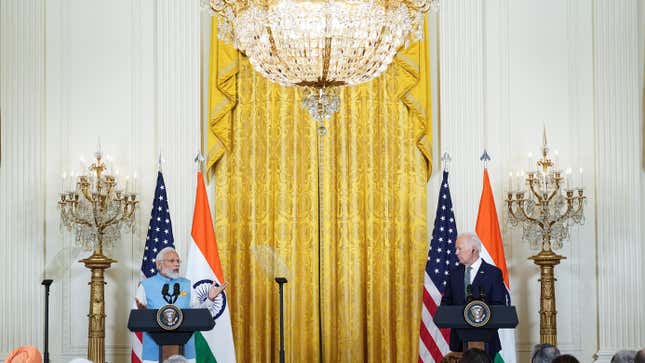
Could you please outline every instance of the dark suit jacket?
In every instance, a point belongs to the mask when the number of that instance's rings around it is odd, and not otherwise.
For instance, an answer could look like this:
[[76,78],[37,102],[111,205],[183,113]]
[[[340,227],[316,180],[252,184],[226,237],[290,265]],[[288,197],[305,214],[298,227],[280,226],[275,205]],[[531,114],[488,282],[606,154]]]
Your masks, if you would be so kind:
[[[474,298],[480,298],[480,291],[483,291],[485,295],[485,302],[490,305],[506,305],[506,290],[501,271],[496,267],[483,261],[475,277],[472,281],[472,294]],[[465,267],[462,263],[456,267],[451,269],[447,280],[446,289],[441,301],[441,305],[465,305],[466,301],[464,281]],[[488,342],[486,349],[492,360],[501,347],[499,336],[495,333],[495,338]],[[450,348],[452,351],[459,352],[463,350],[462,342],[458,337],[455,330],[451,330],[450,339]]]

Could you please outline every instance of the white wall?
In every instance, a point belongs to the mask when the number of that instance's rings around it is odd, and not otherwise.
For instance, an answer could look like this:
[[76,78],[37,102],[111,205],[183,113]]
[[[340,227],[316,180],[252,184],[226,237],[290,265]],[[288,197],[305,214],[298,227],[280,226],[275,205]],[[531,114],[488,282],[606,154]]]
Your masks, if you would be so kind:
[[[643,269],[631,270],[645,261],[645,227],[645,163],[643,159],[643,86],[645,27],[645,4],[636,0],[546,0],[443,0],[439,18],[433,17],[430,28],[432,49],[441,49],[433,61],[435,97],[435,172],[428,187],[431,227],[440,172],[439,154],[444,151],[452,153],[451,187],[459,231],[474,230],[481,185],[480,155],[485,147],[494,159],[488,164],[502,226],[514,300],[521,318],[516,337],[521,362],[539,338],[538,300],[539,294],[538,269],[526,258],[535,252],[503,221],[505,178],[510,170],[525,169],[527,152],[538,153],[543,125],[547,127],[550,146],[560,151],[562,166],[584,167],[587,194],[586,223],[572,231],[572,237],[561,252],[568,257],[557,269],[558,340],[562,349],[590,362],[596,352],[604,362],[615,349],[645,346],[645,316],[636,309],[638,301],[644,301]],[[15,346],[28,343],[42,347],[43,276],[52,276],[50,351],[54,362],[63,362],[86,351],[89,272],[77,262],[70,237],[60,232],[56,202],[62,172],[78,168],[80,154],[89,160],[100,136],[103,150],[113,156],[123,175],[138,173],[141,198],[136,235],[125,240],[109,254],[120,262],[107,272],[107,359],[114,362],[125,362],[129,353],[128,336],[123,328],[135,286],[149,215],[158,153],[162,151],[176,244],[185,253],[194,198],[194,154],[200,148],[201,90],[204,85],[208,19],[198,0],[113,0],[1,0],[0,5],[0,108],[2,112],[2,161],[0,171],[0,261],[3,290],[13,292],[0,296],[0,360]],[[67,252],[60,265],[51,265],[60,251]],[[631,289],[626,295],[609,288],[614,285]]]

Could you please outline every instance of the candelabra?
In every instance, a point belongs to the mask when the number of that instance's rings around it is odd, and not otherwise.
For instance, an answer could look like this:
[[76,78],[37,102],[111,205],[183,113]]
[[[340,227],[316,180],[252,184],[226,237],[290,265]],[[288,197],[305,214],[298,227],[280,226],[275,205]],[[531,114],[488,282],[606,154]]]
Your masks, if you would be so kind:
[[103,248],[112,245],[121,238],[121,230],[134,228],[136,206],[138,202],[134,192],[129,193],[118,189],[118,178],[107,173],[107,165],[102,160],[102,155],[100,148],[95,154],[96,159],[88,168],[84,175],[79,175],[75,181],[73,175],[71,190],[62,192],[58,203],[62,224],[75,235],[76,242],[93,253],[87,258],[80,260],[91,272],[88,335],[88,359],[96,363],[105,363],[105,344],[104,271],[117,261],[103,255]]
[[[569,237],[569,229],[572,225],[584,223],[583,209],[585,198],[582,183],[582,168],[578,186],[574,187],[571,178],[571,169],[567,171],[566,180],[559,168],[557,150],[555,154],[555,164],[549,157],[549,149],[547,145],[545,131],[543,137],[542,158],[536,162],[537,169],[528,171],[526,177],[523,172],[518,173],[519,182],[516,189],[514,189],[512,173],[506,199],[508,220],[513,227],[521,227],[523,231],[523,239],[530,242],[533,249],[541,249],[539,253],[528,258],[540,267],[541,274],[540,317],[540,342],[557,345],[556,310],[554,283],[554,268],[565,257],[553,251],[562,248],[562,242]],[[529,155],[529,168],[533,168],[531,155]]]

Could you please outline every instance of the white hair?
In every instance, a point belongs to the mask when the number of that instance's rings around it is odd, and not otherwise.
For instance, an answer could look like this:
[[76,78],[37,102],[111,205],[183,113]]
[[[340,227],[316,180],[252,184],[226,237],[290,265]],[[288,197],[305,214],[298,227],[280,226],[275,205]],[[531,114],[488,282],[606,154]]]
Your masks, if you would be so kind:
[[478,252],[481,252],[481,249],[482,243],[478,236],[474,233],[470,232],[466,232],[468,233],[463,233],[458,235],[457,239],[463,238],[464,240],[468,241],[469,246],[471,246],[475,248]]
[[614,354],[611,360],[611,363],[632,363],[635,361],[635,357],[637,353],[636,351],[632,350],[621,350]]
[[159,263],[165,259],[167,253],[172,252],[170,251],[177,253],[177,255],[179,255],[177,251],[172,247],[166,247],[164,248],[158,252],[155,258],[155,261]]
[[185,356],[180,355],[173,355],[169,357],[162,363],[185,363],[189,361],[184,357]]
[[93,362],[85,358],[75,358],[68,362],[71,363],[93,363]]

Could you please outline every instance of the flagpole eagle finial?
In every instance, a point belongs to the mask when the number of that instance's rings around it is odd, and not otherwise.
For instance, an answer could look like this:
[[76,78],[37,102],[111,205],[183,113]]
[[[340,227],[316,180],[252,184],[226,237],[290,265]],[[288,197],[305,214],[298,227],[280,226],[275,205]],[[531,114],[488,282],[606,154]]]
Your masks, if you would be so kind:
[[195,157],[194,160],[195,163],[202,164],[205,160],[205,159],[202,153],[200,152],[198,152]]
[[483,153],[480,158],[480,161],[482,161],[484,165],[484,169],[485,168],[487,167],[487,163],[491,160],[491,158],[487,152],[485,148],[483,152]]
[[444,152],[441,158],[441,160],[443,163],[443,170],[447,172],[449,171],[449,164],[451,160],[451,157],[449,153],[448,152]]
[[163,153],[159,152],[158,161],[158,171],[161,172],[162,172],[162,166],[164,162],[165,164],[165,159],[163,159],[162,154]]

